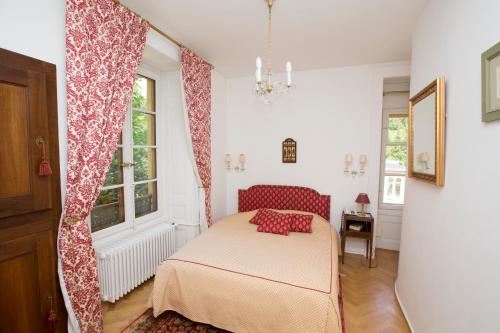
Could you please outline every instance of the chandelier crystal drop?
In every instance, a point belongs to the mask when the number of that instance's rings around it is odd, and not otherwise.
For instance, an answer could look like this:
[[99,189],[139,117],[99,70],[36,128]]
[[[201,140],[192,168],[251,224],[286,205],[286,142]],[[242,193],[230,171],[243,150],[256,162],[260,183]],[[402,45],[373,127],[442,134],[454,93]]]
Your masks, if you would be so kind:
[[286,64],[286,74],[287,82],[285,83],[277,81],[273,82],[272,79],[272,10],[273,0],[266,0],[268,7],[268,34],[267,57],[266,77],[263,81],[262,74],[262,59],[257,56],[256,63],[256,68],[255,79],[256,77],[255,94],[262,100],[265,105],[271,105],[281,96],[289,92],[293,87],[291,76],[292,66],[289,60]]

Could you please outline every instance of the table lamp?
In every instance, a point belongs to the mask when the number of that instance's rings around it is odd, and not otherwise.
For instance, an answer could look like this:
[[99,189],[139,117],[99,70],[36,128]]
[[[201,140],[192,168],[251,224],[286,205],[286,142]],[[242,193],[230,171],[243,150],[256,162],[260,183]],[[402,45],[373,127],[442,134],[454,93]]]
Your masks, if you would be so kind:
[[359,193],[357,198],[356,198],[355,202],[361,205],[361,214],[364,215],[365,213],[365,204],[369,204],[370,202],[368,195],[365,193]]

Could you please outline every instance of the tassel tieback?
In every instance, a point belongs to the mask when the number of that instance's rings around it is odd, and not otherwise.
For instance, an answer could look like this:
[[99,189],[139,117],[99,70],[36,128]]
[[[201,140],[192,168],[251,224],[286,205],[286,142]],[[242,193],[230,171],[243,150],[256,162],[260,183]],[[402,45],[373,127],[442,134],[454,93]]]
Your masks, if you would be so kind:
[[47,327],[50,332],[56,331],[55,330],[57,326],[57,316],[54,310],[50,310],[49,315],[47,319]]
[[47,156],[45,142],[40,136],[38,139],[37,137],[37,144],[41,145],[42,152],[41,163],[40,161],[39,172],[39,176],[47,176],[52,174],[52,170],[51,167],[50,162]]
[[47,302],[48,301],[50,305],[50,309],[49,314],[47,318],[46,324],[49,332],[52,332],[56,330],[57,324],[57,315],[53,307],[53,301],[52,296],[49,295],[47,298]]

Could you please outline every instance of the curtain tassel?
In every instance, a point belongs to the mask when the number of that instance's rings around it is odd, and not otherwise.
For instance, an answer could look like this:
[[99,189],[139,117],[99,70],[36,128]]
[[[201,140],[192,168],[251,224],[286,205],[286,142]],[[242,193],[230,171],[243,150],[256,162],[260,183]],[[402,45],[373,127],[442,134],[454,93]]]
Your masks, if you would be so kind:
[[51,331],[55,331],[57,322],[57,316],[54,310],[50,310],[49,315],[47,319],[47,326],[50,332]]
[[49,304],[50,302],[50,309],[49,314],[47,320],[47,327],[50,332],[56,331],[57,317],[56,313],[53,308],[52,297],[50,296],[47,297]]
[[42,151],[42,155],[40,164],[39,169],[39,175],[42,176],[47,176],[52,174],[52,171],[49,159],[47,157],[46,151],[45,142],[42,137],[38,137],[36,141],[37,145],[41,146]]

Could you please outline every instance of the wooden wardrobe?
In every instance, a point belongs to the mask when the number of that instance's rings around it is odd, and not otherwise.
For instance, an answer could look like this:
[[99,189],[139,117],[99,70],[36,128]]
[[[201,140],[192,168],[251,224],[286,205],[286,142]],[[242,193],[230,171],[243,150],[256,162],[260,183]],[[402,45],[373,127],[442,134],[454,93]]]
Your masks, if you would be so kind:
[[[57,271],[57,258],[56,249],[57,231],[61,210],[61,196],[58,143],[58,125],[55,65],[2,49],[0,49],[0,333],[30,333],[55,331],[60,332],[66,331],[66,315],[60,292]],[[39,167],[41,160],[44,145],[52,170],[52,175],[39,175]],[[51,308],[56,312],[57,320],[55,328],[51,328],[47,321]]]

